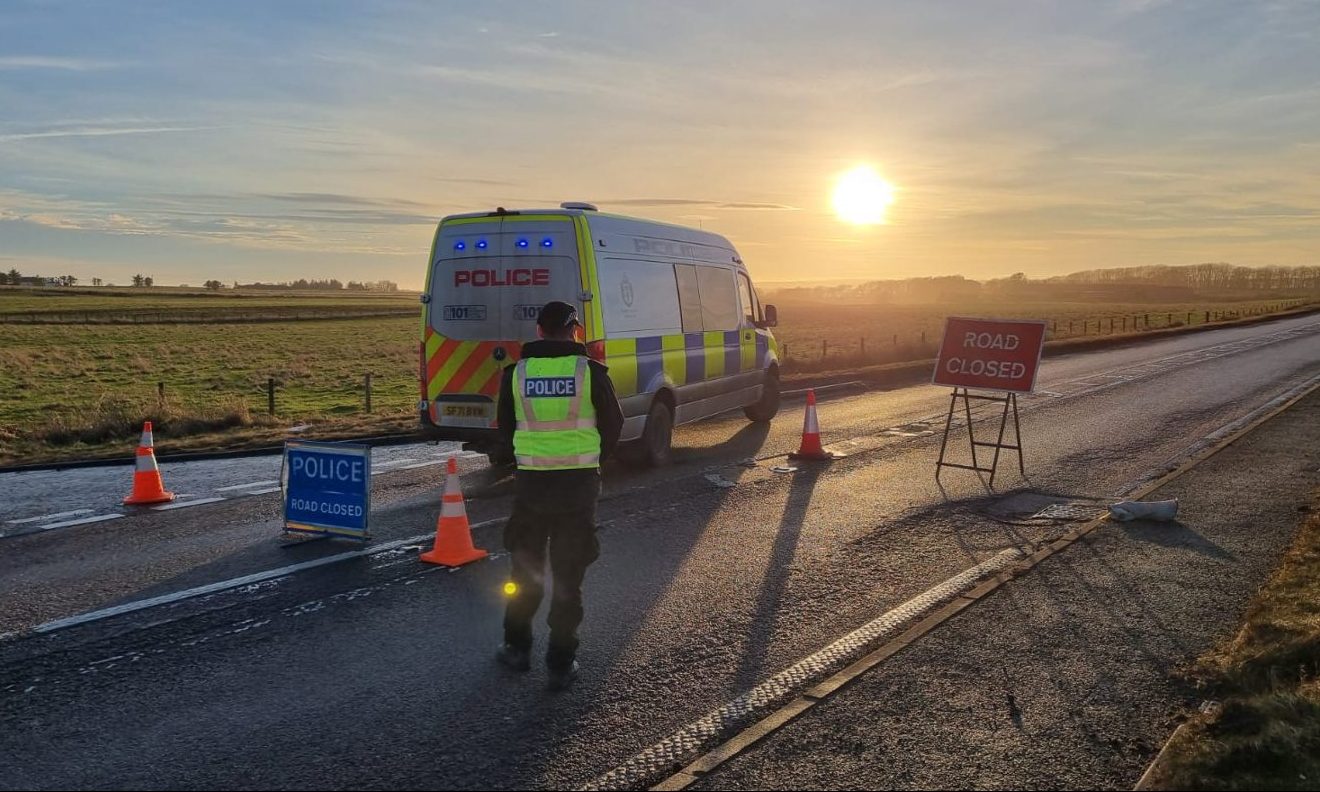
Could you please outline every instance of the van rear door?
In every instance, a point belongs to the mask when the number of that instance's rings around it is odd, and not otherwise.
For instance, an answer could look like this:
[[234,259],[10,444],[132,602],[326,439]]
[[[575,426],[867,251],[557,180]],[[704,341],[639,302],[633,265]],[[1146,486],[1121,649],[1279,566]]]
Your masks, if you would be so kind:
[[537,310],[549,300],[560,300],[580,306],[578,297],[582,289],[574,229],[570,217],[555,221],[520,221],[513,217],[444,227],[438,241],[432,284],[430,322],[435,332],[457,340],[499,340],[523,342],[536,339],[535,324]]
[[569,216],[507,216],[486,218],[460,218],[443,223],[436,242],[427,325],[434,336],[428,342],[427,399],[444,402],[448,396],[472,405],[470,409],[435,410],[437,423],[474,427],[492,425],[501,369],[518,358],[522,343],[536,339],[536,318],[539,308],[550,300],[562,300],[581,307],[578,297],[582,291],[577,243],[573,222]]

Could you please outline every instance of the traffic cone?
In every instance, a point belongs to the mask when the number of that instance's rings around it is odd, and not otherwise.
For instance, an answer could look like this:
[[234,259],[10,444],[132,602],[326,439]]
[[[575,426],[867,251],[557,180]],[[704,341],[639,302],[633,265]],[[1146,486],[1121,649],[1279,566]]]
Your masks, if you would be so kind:
[[800,460],[808,460],[827,461],[839,458],[840,455],[825,451],[822,447],[818,422],[814,389],[808,390],[803,432],[799,450],[789,454],[789,459]]
[[447,477],[441,512],[437,524],[436,539],[432,551],[421,554],[420,559],[425,562],[454,567],[463,565],[487,556],[487,551],[474,547],[459,481],[456,459],[452,456],[448,462]]
[[137,451],[132,493],[122,501],[126,505],[141,505],[168,502],[175,500],[175,495],[165,490],[154,452],[154,441],[151,421],[146,421]]

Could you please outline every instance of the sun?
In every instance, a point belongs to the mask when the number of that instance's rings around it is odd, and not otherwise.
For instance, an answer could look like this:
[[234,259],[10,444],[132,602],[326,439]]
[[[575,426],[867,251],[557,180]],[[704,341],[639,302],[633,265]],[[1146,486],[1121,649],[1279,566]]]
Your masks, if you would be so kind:
[[885,223],[885,210],[893,203],[895,191],[893,185],[878,175],[869,165],[859,165],[841,175],[835,187],[832,197],[833,208],[839,217],[845,221],[860,225]]

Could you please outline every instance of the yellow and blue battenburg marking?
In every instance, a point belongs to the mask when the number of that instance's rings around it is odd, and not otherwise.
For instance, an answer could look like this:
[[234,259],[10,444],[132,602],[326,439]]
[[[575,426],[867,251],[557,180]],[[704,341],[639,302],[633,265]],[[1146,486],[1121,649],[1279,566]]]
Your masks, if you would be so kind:
[[718,331],[623,339],[609,339],[604,342],[605,361],[619,397],[655,391],[667,381],[674,385],[687,385],[732,374],[763,369],[768,365],[771,348],[766,335],[752,332],[750,341],[743,336],[744,331]]

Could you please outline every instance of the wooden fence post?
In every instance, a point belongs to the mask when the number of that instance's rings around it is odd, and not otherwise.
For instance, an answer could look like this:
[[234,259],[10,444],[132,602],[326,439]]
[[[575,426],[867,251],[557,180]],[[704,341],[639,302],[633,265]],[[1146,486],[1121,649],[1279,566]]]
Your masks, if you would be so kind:
[[368,371],[364,376],[365,406],[365,410],[369,415],[372,411],[372,374]]
[[272,377],[268,377],[267,387],[268,403],[268,414],[273,416],[275,413],[275,379]]

